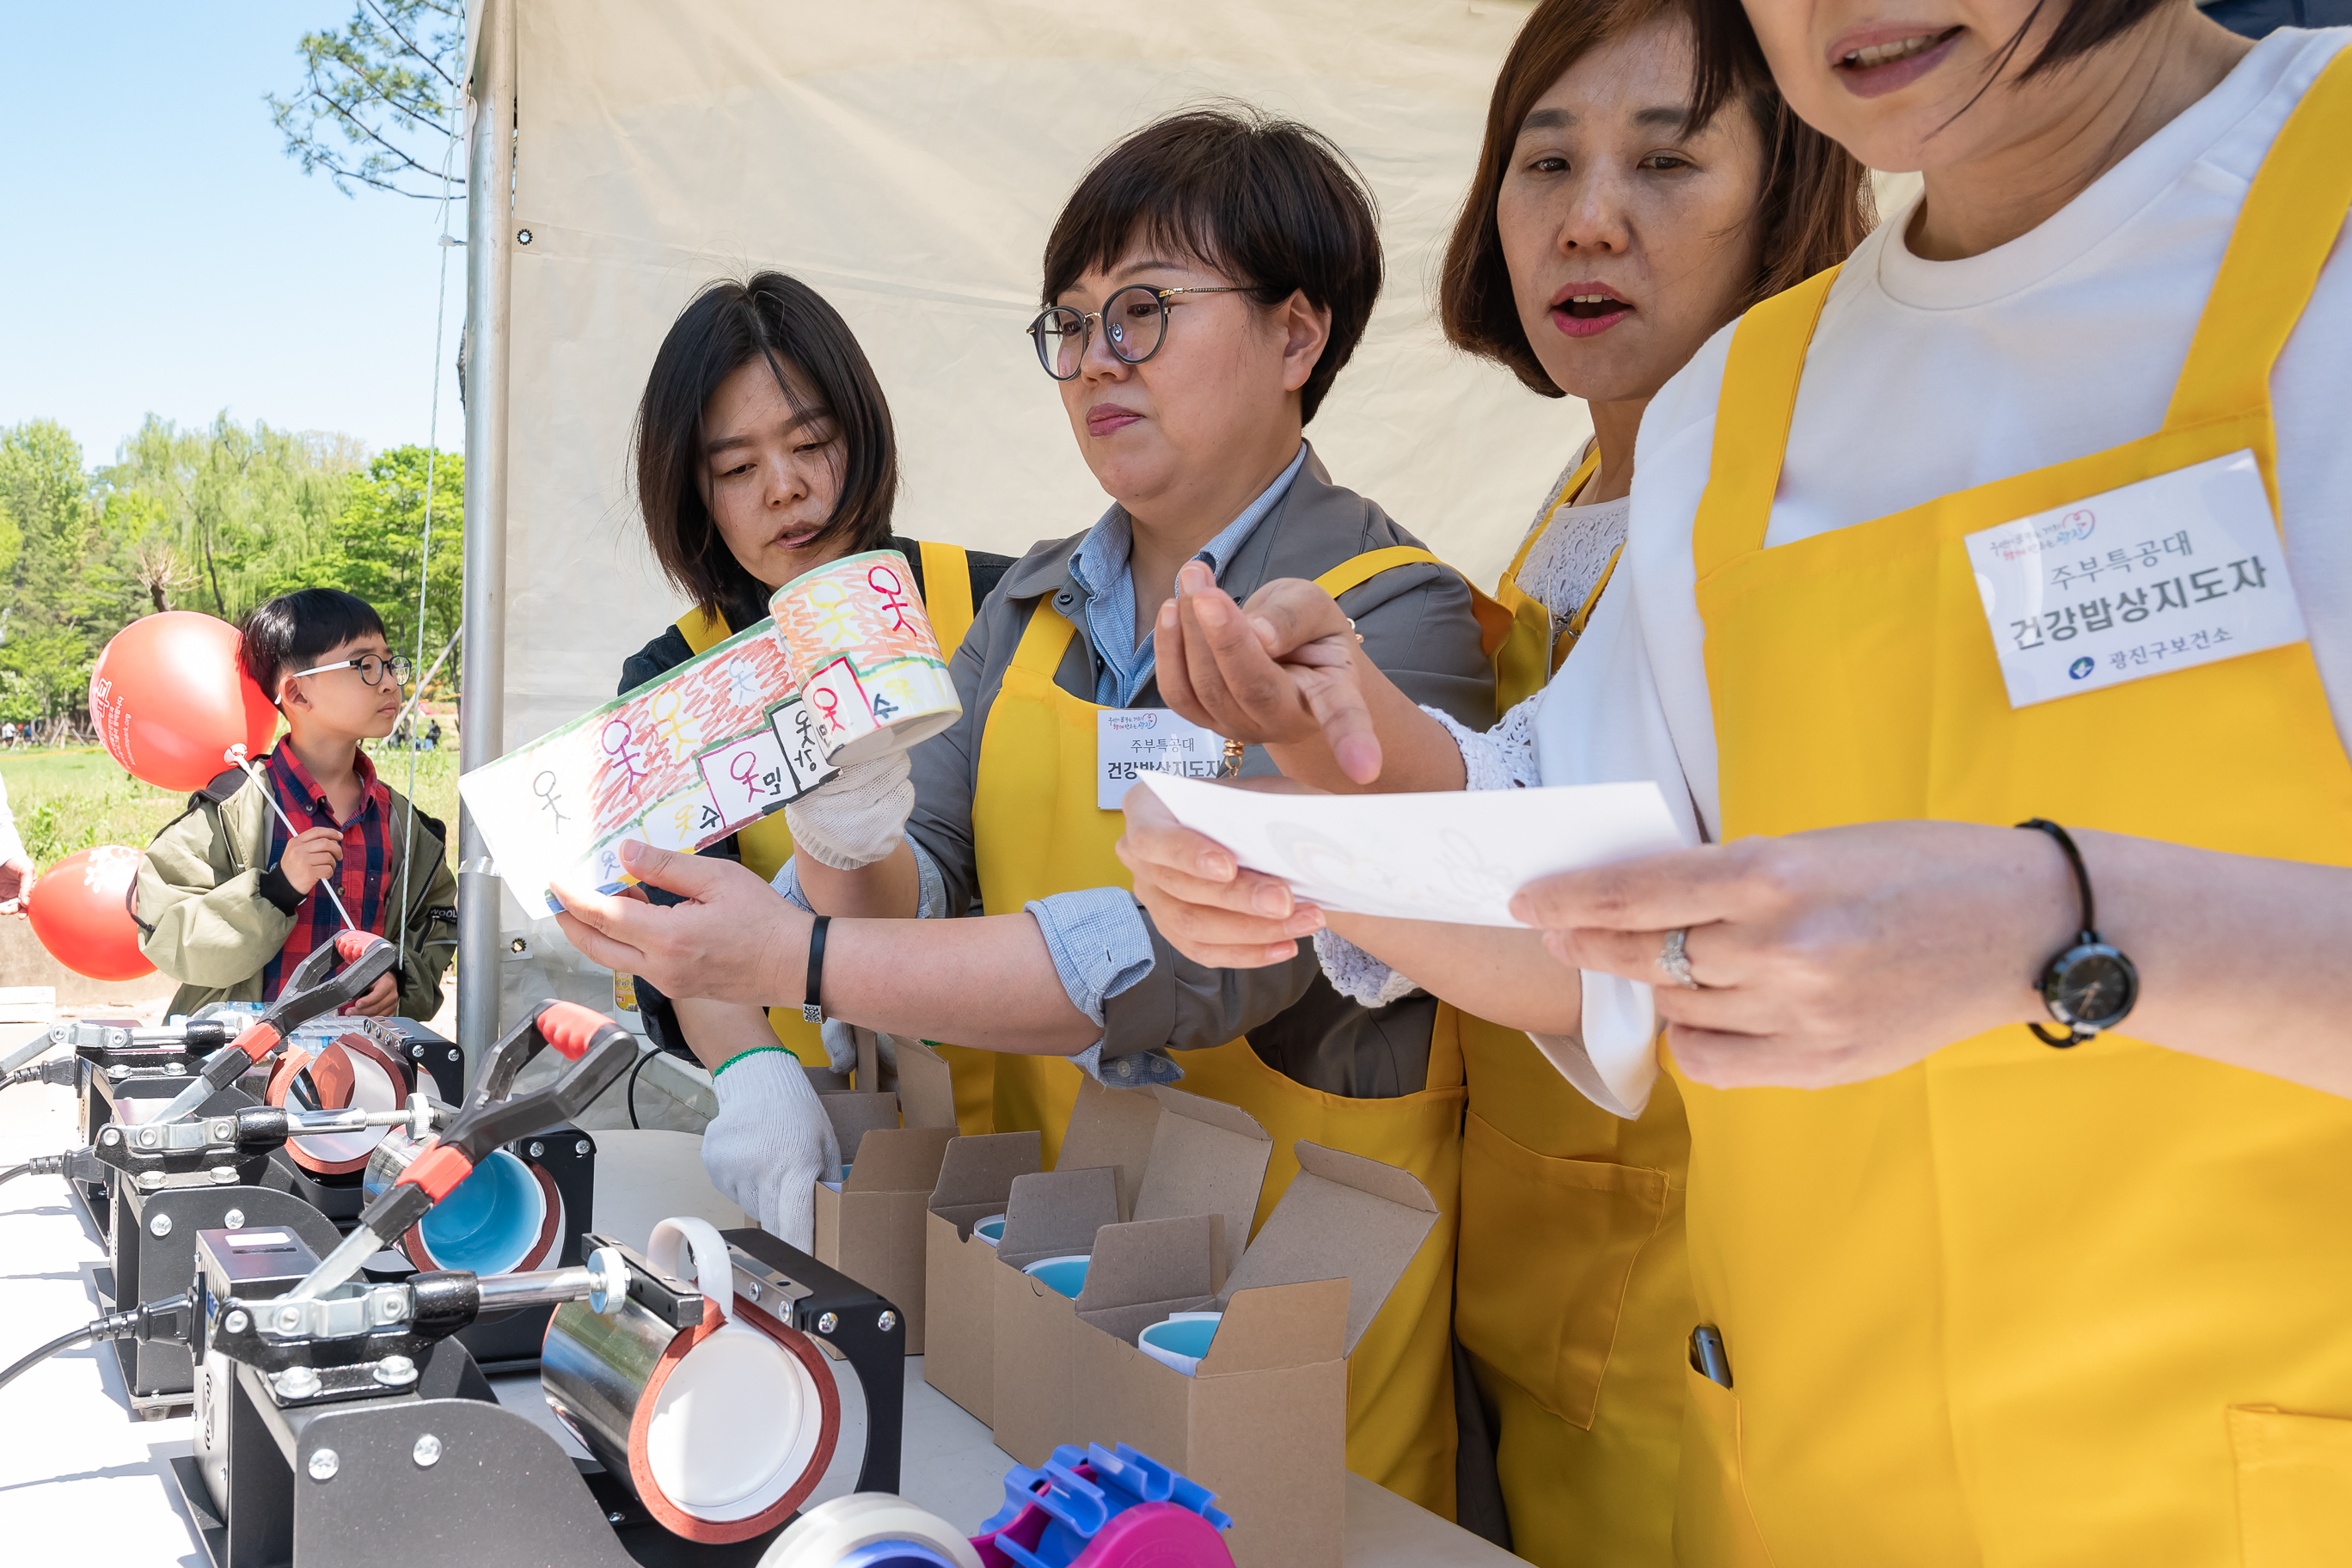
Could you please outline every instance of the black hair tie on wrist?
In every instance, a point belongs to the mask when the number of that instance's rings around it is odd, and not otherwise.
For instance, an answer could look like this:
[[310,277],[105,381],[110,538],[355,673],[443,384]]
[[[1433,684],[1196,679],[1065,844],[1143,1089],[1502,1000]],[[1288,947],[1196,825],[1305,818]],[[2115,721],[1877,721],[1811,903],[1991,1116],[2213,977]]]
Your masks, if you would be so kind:
[[801,1015],[804,1022],[821,1025],[824,1017],[820,999],[822,973],[827,930],[831,917],[820,914],[814,917],[806,968],[806,994],[801,1008]]

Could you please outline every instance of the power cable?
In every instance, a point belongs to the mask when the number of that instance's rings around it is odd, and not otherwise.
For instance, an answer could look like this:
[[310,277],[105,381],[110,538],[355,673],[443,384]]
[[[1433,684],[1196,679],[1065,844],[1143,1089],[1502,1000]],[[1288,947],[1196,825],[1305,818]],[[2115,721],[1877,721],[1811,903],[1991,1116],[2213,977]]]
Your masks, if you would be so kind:
[[49,1342],[0,1373],[0,1386],[3,1386],[49,1356],[93,1340],[93,1325],[86,1325]]
[[194,1308],[192,1297],[185,1294],[162,1301],[144,1303],[105,1316],[52,1340],[0,1372],[0,1388],[51,1355],[83,1343],[129,1339],[148,1342],[184,1337],[189,1331]]
[[643,1048],[630,1073],[625,1093],[632,1130],[642,1130],[634,1099],[638,1075],[642,1072],[646,1062],[657,1052],[652,1048]]

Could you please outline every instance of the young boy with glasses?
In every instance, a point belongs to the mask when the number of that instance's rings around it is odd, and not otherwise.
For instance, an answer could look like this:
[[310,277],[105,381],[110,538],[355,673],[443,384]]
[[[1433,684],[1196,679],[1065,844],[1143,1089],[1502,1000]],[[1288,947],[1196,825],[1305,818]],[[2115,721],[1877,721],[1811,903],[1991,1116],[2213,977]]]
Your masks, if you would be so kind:
[[440,1008],[439,983],[454,944],[457,899],[443,824],[415,809],[383,783],[359,742],[389,735],[400,713],[409,662],[391,653],[381,617],[366,601],[336,590],[311,587],[268,601],[243,619],[239,662],[284,714],[289,731],[258,763],[258,781],[231,768],[156,837],[143,855],[133,912],[146,956],[180,984],[170,1011],[187,1014],[215,1001],[275,1001],[286,974],[349,922],[402,943],[402,962],[345,1010],[357,1016],[431,1018]]

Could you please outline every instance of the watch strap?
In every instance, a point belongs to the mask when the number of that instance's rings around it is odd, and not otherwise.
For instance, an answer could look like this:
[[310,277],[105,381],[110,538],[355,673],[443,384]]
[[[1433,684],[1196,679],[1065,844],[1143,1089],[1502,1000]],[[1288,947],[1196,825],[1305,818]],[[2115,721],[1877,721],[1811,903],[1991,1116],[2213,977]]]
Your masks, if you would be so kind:
[[822,1025],[824,1017],[820,999],[823,964],[830,917],[820,914],[814,916],[810,935],[810,944],[806,965],[806,993],[800,1013],[804,1022]]
[[[2038,987],[2055,1021],[2065,1025],[2066,1033],[2058,1035],[2037,1022],[2029,1022],[2026,1026],[2042,1042],[2055,1048],[2065,1049],[2097,1037],[2105,1026],[2086,1029],[2062,1015],[2051,1000],[2051,989],[2065,963],[2086,947],[2105,945],[2096,930],[2095,897],[2084,860],[2072,837],[2059,824],[2037,816],[2015,825],[2017,828],[2041,831],[2052,838],[2064,853],[2077,885],[2081,922],[2074,943],[2058,952],[2046,963]],[[2124,1012],[2128,1013],[2130,1003],[2126,1000]],[[2121,1021],[2119,1015],[2108,1023]]]
[[2060,825],[2049,820],[2036,817],[2016,825],[2020,828],[2042,831],[2053,839],[2066,857],[2076,882],[2081,913],[2078,942],[2096,942],[2095,897],[2083,857],[2071,837]]

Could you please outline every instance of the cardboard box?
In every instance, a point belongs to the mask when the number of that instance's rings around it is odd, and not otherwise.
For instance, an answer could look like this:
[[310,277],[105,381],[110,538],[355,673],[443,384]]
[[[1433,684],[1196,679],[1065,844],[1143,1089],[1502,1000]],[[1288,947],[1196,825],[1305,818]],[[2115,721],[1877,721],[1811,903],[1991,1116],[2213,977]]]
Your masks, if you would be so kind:
[[[952,1328],[943,1321],[926,1340],[926,1380],[985,1424],[999,1423],[995,1303],[1000,1260],[1020,1266],[1045,1257],[1091,1251],[1097,1231],[1108,1224],[1194,1215],[1217,1216],[1220,1250],[1215,1273],[1221,1281],[1245,1242],[1272,1151],[1270,1137],[1246,1111],[1171,1089],[1109,1089],[1089,1079],[1082,1083],[1054,1173],[1039,1172],[1040,1139],[1034,1132],[956,1139],[950,1146],[928,1218],[926,1289],[932,1300],[955,1301]],[[973,1222],[1001,1213],[1008,1217],[999,1247],[971,1237]],[[1024,1409],[1055,1397],[1024,1377],[1010,1392]]]
[[[1219,1279],[1228,1246],[1222,1216],[1204,1215],[1113,1225],[1097,1233],[1085,1288],[1075,1302],[1018,1271],[1016,1257],[1003,1258],[996,1270],[996,1442],[1023,1463],[1040,1464],[1056,1443],[1127,1442],[1209,1487],[1235,1521],[1226,1540],[1240,1565],[1339,1564],[1343,1534],[1348,1356],[1436,1224],[1438,1205],[1414,1176],[1396,1168],[1302,1141],[1294,1145],[1301,1170],[1227,1279]],[[1177,1310],[1223,1311],[1216,1338],[1192,1377],[1175,1372],[1135,1347],[1140,1331]]]
[[[851,1169],[845,1180],[816,1184],[813,1251],[817,1259],[872,1289],[898,1307],[905,1324],[908,1354],[924,1353],[927,1328],[925,1215],[949,1143],[956,1137],[951,1079],[945,1060],[919,1045],[908,1044],[898,1052],[897,1092],[821,1095]],[[860,1064],[864,1082],[877,1081],[871,1061]]]
[[927,1326],[924,1359],[926,1381],[983,1424],[992,1424],[993,1352],[992,1279],[997,1268],[996,1248],[971,1235],[976,1221],[1006,1212],[1015,1179],[1038,1171],[1042,1157],[1042,1134],[1032,1131],[959,1137],[948,1142],[925,1223],[926,1295],[943,1308]]

